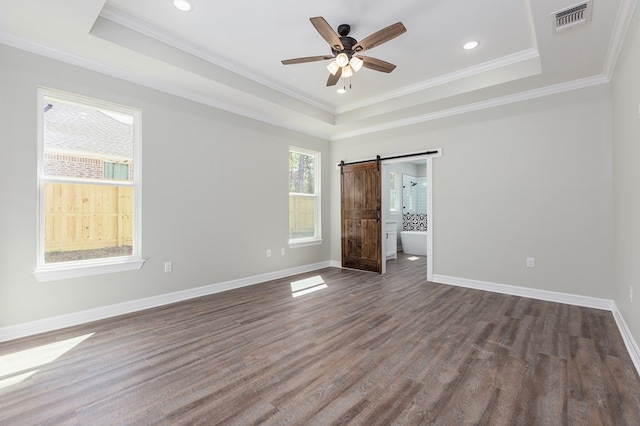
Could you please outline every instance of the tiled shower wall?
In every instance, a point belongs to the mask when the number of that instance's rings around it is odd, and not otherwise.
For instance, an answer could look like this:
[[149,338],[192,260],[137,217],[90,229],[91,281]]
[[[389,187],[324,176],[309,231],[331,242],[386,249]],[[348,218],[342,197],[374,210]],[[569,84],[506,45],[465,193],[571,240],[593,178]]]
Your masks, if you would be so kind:
[[403,214],[403,222],[402,231],[427,231],[427,214]]

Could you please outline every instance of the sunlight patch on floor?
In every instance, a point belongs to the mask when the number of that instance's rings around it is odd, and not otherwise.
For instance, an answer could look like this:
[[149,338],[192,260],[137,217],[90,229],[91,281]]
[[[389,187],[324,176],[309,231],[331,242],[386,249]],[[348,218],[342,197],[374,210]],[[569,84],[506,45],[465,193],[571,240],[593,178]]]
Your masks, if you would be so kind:
[[0,356],[0,389],[19,383],[27,379],[37,372],[39,367],[49,364],[93,335],[95,333],[90,333],[85,335],[49,344],[43,345],[33,348],[5,355]]
[[316,276],[292,282],[291,287],[292,294],[294,298],[320,290],[327,288],[327,286],[321,276]]
[[410,256],[412,257],[408,257],[408,260],[412,261],[419,260],[420,258],[416,256]]

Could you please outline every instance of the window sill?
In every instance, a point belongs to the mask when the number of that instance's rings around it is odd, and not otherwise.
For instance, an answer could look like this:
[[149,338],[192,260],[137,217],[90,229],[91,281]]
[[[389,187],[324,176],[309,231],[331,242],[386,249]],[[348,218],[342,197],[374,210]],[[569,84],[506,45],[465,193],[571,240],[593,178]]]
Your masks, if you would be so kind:
[[91,276],[96,275],[127,271],[138,270],[143,266],[145,259],[125,259],[123,260],[117,260],[101,263],[96,263],[77,265],[64,265],[46,266],[36,269],[33,273],[38,282],[44,282]]
[[323,240],[321,239],[315,239],[313,240],[309,240],[289,242],[289,248],[292,249],[305,247],[322,245]]

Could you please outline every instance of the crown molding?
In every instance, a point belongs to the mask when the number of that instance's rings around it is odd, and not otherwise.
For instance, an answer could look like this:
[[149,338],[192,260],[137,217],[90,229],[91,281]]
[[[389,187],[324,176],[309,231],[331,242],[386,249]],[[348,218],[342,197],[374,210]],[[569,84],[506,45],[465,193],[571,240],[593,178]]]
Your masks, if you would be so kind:
[[324,111],[333,114],[337,113],[334,108],[318,101],[301,95],[255,73],[251,72],[238,64],[228,60],[228,59],[176,36],[164,30],[126,14],[118,9],[106,4],[99,16],[103,18],[164,43],[174,48],[181,50],[222,68],[298,100]]
[[27,41],[0,31],[0,43],[32,53],[103,74],[186,99],[262,122],[324,140],[329,140],[329,134],[312,130],[308,126],[298,125],[296,120],[280,119],[257,113],[252,110],[207,96],[197,92],[182,89],[170,84],[166,84],[137,74],[90,60],[40,44]]
[[334,141],[362,135],[406,126],[461,114],[495,107],[565,92],[598,85],[610,83],[609,79],[602,75],[599,75],[590,77],[559,84],[500,97],[452,108],[411,117],[406,119],[396,120],[373,126],[365,127],[352,131],[334,134],[330,140]]
[[476,75],[540,57],[539,52],[534,49],[529,49],[480,64],[476,66],[466,68],[415,84],[411,85],[364,100],[365,101],[350,104],[343,107],[336,108],[336,114],[339,114],[380,103],[390,100],[449,83]]
[[164,43],[170,46],[188,53],[222,68],[263,85],[326,112],[336,115],[364,107],[373,105],[462,79],[540,57],[539,52],[532,48],[445,75],[401,88],[381,95],[369,98],[361,102],[350,104],[343,107],[334,108],[323,103],[290,90],[243,67],[223,57],[167,32],[162,29],[131,16],[109,5],[105,5],[100,15],[103,18]]
[[[334,141],[425,122],[494,107],[597,85],[609,83],[610,79],[605,75],[599,75],[483,101],[370,126],[340,133],[329,130],[327,132],[317,131],[295,120],[277,118],[258,113],[250,109],[216,99],[193,91],[187,90],[130,72],[90,60],[40,44],[28,41],[0,31],[0,43],[20,49],[134,83],[219,109],[272,125],[324,140]],[[503,67],[508,61],[494,61],[484,64],[483,70],[489,70],[501,63]],[[529,50],[517,55],[521,60],[537,56],[537,52],[531,56],[533,51]],[[462,72],[451,74],[440,79],[438,84],[443,84],[446,78],[462,78]],[[419,86],[423,88],[436,83],[434,80],[410,87]],[[462,71],[467,72],[481,72],[479,67],[474,67]],[[631,0],[635,4],[636,0]]]
[[625,38],[632,20],[634,11],[638,0],[622,0],[617,14],[608,48],[603,71],[603,75],[610,80],[613,76],[618,59],[623,46]]

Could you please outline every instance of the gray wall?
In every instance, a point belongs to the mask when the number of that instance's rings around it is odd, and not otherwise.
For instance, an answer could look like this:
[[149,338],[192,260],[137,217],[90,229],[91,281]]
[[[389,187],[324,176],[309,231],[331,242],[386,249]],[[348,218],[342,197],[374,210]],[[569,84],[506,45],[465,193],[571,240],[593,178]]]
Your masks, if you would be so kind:
[[[443,156],[433,160],[434,208],[434,270],[436,274],[616,300],[636,340],[640,341],[640,313],[628,300],[628,287],[640,281],[640,238],[638,189],[640,176],[637,165],[640,125],[638,118],[640,55],[639,23],[636,15],[613,85],[613,126],[610,87],[600,86],[330,143],[251,120],[87,70],[0,45],[0,61],[3,65],[0,83],[0,189],[6,195],[0,209],[0,327],[12,325],[324,261],[340,259],[339,162],[443,148]],[[148,261],[140,271],[38,284],[32,274],[36,253],[36,87],[43,86],[140,108],[143,112],[143,255]],[[287,246],[287,151],[290,144],[321,151],[323,162],[323,245],[286,251],[287,256],[279,256],[279,248]],[[164,260],[174,261],[174,273],[162,272]],[[525,257],[536,257],[536,269],[525,268]],[[265,249],[273,249],[274,257],[266,259]],[[615,238],[615,287],[614,282],[614,234]]]
[[[628,32],[624,48],[619,59],[613,81],[613,141],[615,238],[614,254],[615,262],[615,301],[635,341],[640,343],[640,116],[640,11],[636,8],[633,20]],[[634,291],[633,302],[630,302],[629,291],[631,285]]]
[[[133,300],[326,261],[329,257],[329,244],[288,250],[288,148],[295,145],[321,152],[323,163],[323,197],[329,199],[329,142],[278,128],[80,68],[0,45],[1,76],[0,81],[0,133],[1,137],[0,190],[5,196],[0,208],[0,327],[8,326]],[[147,262],[139,271],[42,283],[38,283],[32,275],[36,259],[37,191],[36,185],[37,99],[36,90],[39,85],[142,109],[143,188],[142,253]],[[323,204],[325,239],[329,233],[329,204]],[[174,273],[163,273],[163,262],[174,261]],[[266,249],[272,249],[274,256],[266,259]],[[279,255],[282,247],[287,248],[286,256]]]
[[[434,274],[602,298],[612,298],[613,267],[612,262],[613,233],[610,87],[598,86],[453,117],[385,132],[331,142],[332,162],[371,158],[443,148],[443,157],[433,159]],[[332,234],[332,260],[340,260],[339,171],[333,171],[331,176]],[[536,258],[536,268],[526,268],[526,257]]]

